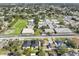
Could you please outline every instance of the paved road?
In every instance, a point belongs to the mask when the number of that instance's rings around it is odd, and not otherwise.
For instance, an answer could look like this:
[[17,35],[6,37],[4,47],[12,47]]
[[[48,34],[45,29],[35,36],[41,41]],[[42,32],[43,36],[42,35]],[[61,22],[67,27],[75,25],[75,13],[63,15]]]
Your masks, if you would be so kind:
[[44,36],[39,36],[29,35],[31,36],[27,35],[20,35],[16,36],[12,35],[0,35],[0,39],[23,39],[28,38],[26,39],[33,38],[51,38],[60,37],[69,38],[74,37],[78,37],[78,36],[71,34],[54,34],[49,36],[43,35]]

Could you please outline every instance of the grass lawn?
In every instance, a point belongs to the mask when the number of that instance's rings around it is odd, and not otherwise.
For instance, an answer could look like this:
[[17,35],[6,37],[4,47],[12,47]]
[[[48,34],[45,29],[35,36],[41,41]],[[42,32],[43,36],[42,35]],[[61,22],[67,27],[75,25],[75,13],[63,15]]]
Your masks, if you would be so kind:
[[1,49],[0,50],[0,55],[5,55],[9,52],[7,50]]
[[11,28],[13,29],[12,33],[9,33],[15,35],[19,35],[24,27],[26,27],[27,21],[25,20],[19,19]]

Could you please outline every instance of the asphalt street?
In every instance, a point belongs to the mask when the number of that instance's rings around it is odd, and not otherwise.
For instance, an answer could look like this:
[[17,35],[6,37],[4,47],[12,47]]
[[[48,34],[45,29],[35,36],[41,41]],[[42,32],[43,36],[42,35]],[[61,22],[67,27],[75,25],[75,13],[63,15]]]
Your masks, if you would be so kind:
[[34,38],[49,38],[62,37],[67,38],[78,37],[78,35],[70,34],[53,34],[48,36],[46,35],[37,36],[31,35],[0,35],[0,39],[21,39]]

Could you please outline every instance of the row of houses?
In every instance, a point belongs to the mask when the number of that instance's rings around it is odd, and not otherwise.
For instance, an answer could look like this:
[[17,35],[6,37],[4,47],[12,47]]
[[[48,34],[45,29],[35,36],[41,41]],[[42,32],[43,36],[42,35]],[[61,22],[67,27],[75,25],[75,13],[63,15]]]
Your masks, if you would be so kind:
[[[34,48],[43,47],[44,50],[46,50],[59,49],[60,47],[60,50],[63,45],[65,49],[66,48],[69,48],[69,46],[67,46],[65,42],[66,40],[67,39],[71,39],[73,38],[47,38],[49,39],[45,39],[33,40],[25,40],[23,43],[22,47],[24,48],[28,48],[33,47]],[[64,41],[61,40],[64,39]],[[60,40],[55,40],[58,39]]]
[[[56,20],[51,20],[53,21],[47,20],[39,22],[38,27],[39,28],[41,28],[43,26],[47,26],[48,24],[48,28],[45,28],[43,32],[45,34],[49,33],[52,34],[64,34],[62,33],[67,34],[68,33],[73,34],[73,32],[68,28],[59,27],[57,26],[59,22]],[[29,20],[29,23],[28,28],[25,28],[22,30],[22,34],[32,34],[33,36],[34,32],[33,28],[34,26],[34,20],[32,19],[33,20]],[[60,26],[60,25],[59,24],[59,26]]]
[[[71,49],[73,48],[67,45],[66,46],[66,42],[65,44],[66,40],[62,41],[60,37],[59,39],[61,40],[53,40],[49,38],[47,39],[45,39],[41,40],[43,39],[39,40],[28,40],[24,41],[23,46],[22,44],[23,49],[26,49],[32,47],[35,49],[36,48],[38,52],[38,48],[41,47],[42,47],[43,50],[46,51],[58,50],[62,49],[62,47],[69,49],[68,50],[66,53],[62,54],[62,56],[69,56],[67,55],[71,56],[75,56],[79,55],[79,53],[77,49],[77,53],[75,49]],[[50,56],[54,55],[55,56],[58,54],[54,53]],[[65,38],[63,39],[68,39],[68,40],[72,38]],[[36,53],[33,54],[36,55]],[[57,38],[52,38],[55,39]],[[46,53],[46,52],[45,51],[45,53]],[[51,51],[51,53],[52,53],[52,52]]]

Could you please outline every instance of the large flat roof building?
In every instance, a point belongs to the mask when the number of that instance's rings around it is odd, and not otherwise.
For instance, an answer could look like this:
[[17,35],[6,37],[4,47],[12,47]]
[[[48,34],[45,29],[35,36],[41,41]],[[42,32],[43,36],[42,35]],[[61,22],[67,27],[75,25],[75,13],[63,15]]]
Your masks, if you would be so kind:
[[22,34],[34,34],[34,30],[30,28],[24,28],[22,32]]
[[55,28],[56,33],[72,33],[72,31],[68,28]]

